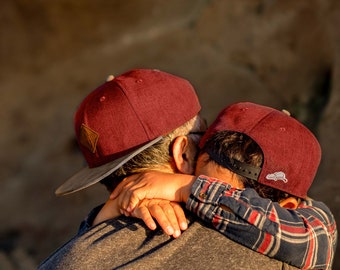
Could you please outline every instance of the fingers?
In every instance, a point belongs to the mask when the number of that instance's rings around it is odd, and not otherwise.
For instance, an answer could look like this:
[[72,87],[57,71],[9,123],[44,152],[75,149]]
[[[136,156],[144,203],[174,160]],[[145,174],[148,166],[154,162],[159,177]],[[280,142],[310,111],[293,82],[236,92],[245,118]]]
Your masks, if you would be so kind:
[[160,226],[166,234],[171,235],[176,238],[180,236],[181,233],[174,210],[170,203],[166,201],[162,201],[159,203],[151,206],[150,209],[151,214],[157,221]]
[[176,238],[181,235],[181,230],[187,229],[187,224],[183,209],[178,203],[171,202],[164,200],[158,200],[154,199],[152,200],[145,200],[139,205],[135,209],[131,214],[135,217],[140,218],[145,222],[146,226],[152,230],[156,228],[156,224],[154,218],[165,233]]
[[174,210],[177,220],[179,227],[182,231],[186,230],[188,226],[186,217],[185,216],[184,211],[180,204],[175,202],[170,202],[170,203]]
[[[125,211],[132,212],[136,206],[144,199],[162,199],[172,201],[185,202],[184,198],[181,194],[186,193],[190,194],[191,187],[191,183],[195,178],[189,175],[177,174],[152,171],[149,171],[138,174],[132,175],[124,179],[116,188],[111,195],[110,198],[117,198],[120,208]],[[183,190],[188,190],[188,192],[183,192]]]
[[110,196],[110,199],[117,199],[119,205],[121,209],[125,211],[132,212],[136,206],[142,200],[151,194],[150,189],[147,188],[148,182],[142,181],[144,178],[144,173],[132,175],[126,178],[120,183],[117,186]]
[[147,207],[143,206],[139,206],[141,207],[137,207],[131,214],[133,216],[137,218],[138,218],[142,219],[148,228],[152,230],[155,230],[157,226],[152,217]]
[[150,192],[146,187],[145,189],[144,184],[137,184],[133,182],[132,182],[125,184],[124,188],[118,196],[117,198],[120,208],[128,212],[132,212],[135,208],[143,199],[148,197],[149,195],[150,197]]
[[133,181],[137,181],[135,180],[138,179],[139,175],[137,174],[135,174],[123,179],[117,186],[111,194],[110,197],[112,200],[116,198],[122,191],[126,186],[127,185]]

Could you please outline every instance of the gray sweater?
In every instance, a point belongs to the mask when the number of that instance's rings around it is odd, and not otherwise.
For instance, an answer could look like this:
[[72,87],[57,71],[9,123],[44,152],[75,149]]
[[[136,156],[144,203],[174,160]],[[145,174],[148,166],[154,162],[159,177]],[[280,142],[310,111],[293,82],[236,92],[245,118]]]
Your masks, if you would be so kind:
[[166,235],[159,229],[152,231],[145,227],[142,221],[122,216],[97,225],[76,236],[56,251],[42,263],[38,269],[136,269],[248,269],[252,270],[259,269],[297,269],[284,263],[274,260],[255,252],[232,241],[193,217],[189,216],[190,222],[189,227],[179,238],[175,239]]

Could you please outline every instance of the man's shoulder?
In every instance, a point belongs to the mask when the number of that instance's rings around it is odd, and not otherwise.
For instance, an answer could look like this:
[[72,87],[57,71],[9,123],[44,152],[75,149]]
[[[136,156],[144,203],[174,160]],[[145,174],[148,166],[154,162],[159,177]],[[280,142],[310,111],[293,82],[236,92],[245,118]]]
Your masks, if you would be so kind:
[[196,254],[192,255],[199,261],[204,257],[208,263],[209,258],[214,258],[213,262],[208,264],[211,269],[219,267],[225,268],[227,263],[228,269],[298,269],[285,263],[268,257],[252,250],[233,241],[209,226],[198,220],[191,223],[187,232],[183,233],[182,237],[190,237],[194,238],[189,241],[195,248]]
[[152,231],[147,228],[141,220],[122,216],[102,223],[89,229],[75,237],[61,248],[46,261],[41,269],[46,269],[52,265],[61,269],[80,269],[84,267],[99,269],[112,269],[116,268],[127,269],[179,269],[188,269],[225,268],[227,264],[228,269],[284,269],[282,263],[255,252],[232,241],[200,221],[193,216],[189,215],[189,227],[179,238],[175,239],[166,235],[159,229]]

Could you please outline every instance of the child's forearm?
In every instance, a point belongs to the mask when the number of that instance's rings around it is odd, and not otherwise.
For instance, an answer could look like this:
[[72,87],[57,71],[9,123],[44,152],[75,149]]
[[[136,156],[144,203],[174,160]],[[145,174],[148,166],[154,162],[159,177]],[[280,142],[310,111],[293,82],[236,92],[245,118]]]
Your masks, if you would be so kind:
[[133,175],[123,180],[117,187],[109,198],[113,199],[117,198],[119,206],[122,210],[130,212],[144,199],[161,199],[179,202],[186,202],[190,194],[191,187],[197,177],[194,176],[181,174],[165,173],[152,171],[134,175]]
[[120,215],[120,212],[119,212],[117,200],[108,200],[97,215],[94,220],[92,224],[92,226],[96,225],[106,220],[114,218]]
[[[253,189],[246,189],[242,190],[235,188],[216,179],[200,175],[194,183],[191,195],[187,203],[187,209],[193,212],[202,219],[211,224],[219,231],[231,239],[258,252],[279,260],[287,262],[300,268],[329,268],[332,264],[332,260],[335,248],[336,238],[336,228],[334,218],[328,208],[322,202],[306,201],[295,210],[282,208],[279,204],[260,197]],[[308,253],[308,257],[294,255]],[[228,207],[228,212],[224,210],[223,206]],[[267,243],[271,243],[268,247]]]

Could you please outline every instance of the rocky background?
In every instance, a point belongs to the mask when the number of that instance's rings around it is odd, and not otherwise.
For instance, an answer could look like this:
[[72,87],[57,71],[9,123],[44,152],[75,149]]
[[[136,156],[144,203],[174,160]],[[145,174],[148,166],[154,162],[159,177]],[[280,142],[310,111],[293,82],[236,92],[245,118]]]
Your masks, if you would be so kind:
[[[340,160],[338,135],[340,131],[340,64],[340,2],[336,0],[176,0],[169,1],[153,0],[81,0],[58,0],[54,1],[32,0],[2,0],[0,12],[0,148],[0,203],[1,207],[0,224],[0,269],[35,269],[38,263],[76,232],[79,223],[92,207],[104,201],[107,195],[103,188],[99,185],[74,195],[58,198],[54,196],[54,190],[66,179],[84,166],[84,162],[74,142],[72,120],[74,111],[84,96],[104,81],[109,74],[118,74],[135,67],[156,68],[185,77],[195,85],[203,106],[203,115],[211,122],[221,108],[234,101],[251,101],[289,110],[296,117],[308,125],[318,137],[323,149],[323,158],[318,175],[309,195],[327,203],[340,224]],[[340,253],[338,249],[333,269],[340,269]]]

